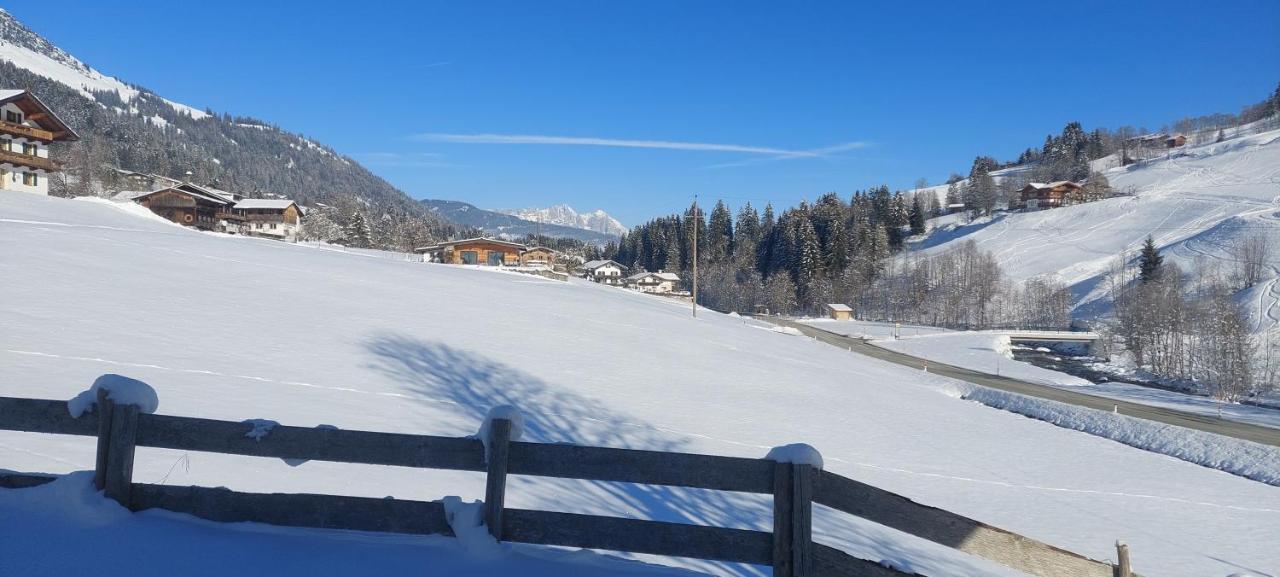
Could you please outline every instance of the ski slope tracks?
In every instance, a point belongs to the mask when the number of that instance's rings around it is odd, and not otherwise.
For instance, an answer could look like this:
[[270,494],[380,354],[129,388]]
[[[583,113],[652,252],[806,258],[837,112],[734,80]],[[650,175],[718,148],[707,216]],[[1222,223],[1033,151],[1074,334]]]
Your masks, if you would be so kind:
[[[0,395],[70,399],[106,372],[146,381],[159,393],[159,413],[232,420],[271,419],[282,424],[458,436],[473,434],[494,405],[519,405],[527,418],[524,440],[761,457],[777,446],[803,441],[820,450],[828,470],[1099,559],[1113,559],[1116,538],[1131,544],[1136,570],[1149,575],[1224,575],[1238,571],[1280,574],[1280,489],[943,394],[961,385],[946,378],[860,356],[809,339],[772,331],[747,319],[704,311],[695,321],[680,303],[607,286],[404,261],[403,255],[373,255],[192,231],[111,204],[0,192]],[[294,466],[272,459],[139,448],[133,477],[140,482],[228,487],[240,491],[321,493],[431,500],[454,494],[464,501],[483,498],[482,474],[314,462]],[[514,476],[507,495],[509,506],[771,530],[771,507],[768,497]],[[858,555],[928,575],[1013,575],[992,563],[818,508],[816,538]],[[0,432],[0,464],[16,471],[64,473],[92,468],[95,444],[88,438]],[[716,575],[765,575],[767,568],[639,557]],[[350,552],[349,536],[307,531],[298,551]],[[0,537],[0,574],[21,573],[30,550]],[[72,557],[81,554],[72,531],[47,530],[41,551]],[[43,523],[47,513],[0,494],[0,517]],[[136,516],[177,541],[212,530],[183,516],[196,533],[171,530],[172,515]],[[393,549],[403,537],[359,535],[364,547]],[[240,558],[209,555],[199,562],[230,572]],[[232,548],[244,538],[219,534]]]

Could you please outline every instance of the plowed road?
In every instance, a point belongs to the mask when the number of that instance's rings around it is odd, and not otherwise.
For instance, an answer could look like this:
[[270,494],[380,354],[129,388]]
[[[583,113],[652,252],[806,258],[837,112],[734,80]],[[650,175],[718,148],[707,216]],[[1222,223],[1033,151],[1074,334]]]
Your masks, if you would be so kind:
[[867,356],[919,369],[927,363],[929,372],[1000,390],[1109,412],[1116,409],[1124,415],[1233,437],[1267,445],[1280,446],[1280,429],[1249,424],[1165,408],[1100,397],[971,370],[924,359],[885,349],[868,343],[861,339],[849,337],[789,320],[770,316],[758,316],[757,319],[782,326],[794,328],[823,342]]

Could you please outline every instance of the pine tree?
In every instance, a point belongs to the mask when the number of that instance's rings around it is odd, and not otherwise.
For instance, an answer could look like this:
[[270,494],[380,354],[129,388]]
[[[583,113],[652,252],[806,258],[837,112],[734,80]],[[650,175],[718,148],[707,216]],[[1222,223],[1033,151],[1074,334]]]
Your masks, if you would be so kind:
[[711,213],[707,233],[707,247],[708,251],[707,258],[709,262],[719,262],[726,261],[731,254],[733,238],[733,227],[731,214],[723,201],[718,201]]
[[1152,237],[1148,236],[1140,252],[1139,261],[1139,280],[1144,284],[1153,281],[1159,280],[1161,276],[1164,258],[1155,245]]
[[371,231],[367,221],[362,210],[356,209],[351,212],[347,222],[343,229],[343,235],[347,245],[356,248],[367,248],[371,247]]
[[921,197],[918,193],[913,198],[911,205],[909,217],[909,224],[912,235],[918,235],[923,234],[926,230],[926,209],[923,205]]

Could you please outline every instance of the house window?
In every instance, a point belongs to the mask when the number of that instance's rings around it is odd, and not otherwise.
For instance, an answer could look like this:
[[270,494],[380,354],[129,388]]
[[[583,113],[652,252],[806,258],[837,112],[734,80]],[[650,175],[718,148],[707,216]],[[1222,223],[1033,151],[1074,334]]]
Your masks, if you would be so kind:
[[29,186],[37,186],[39,181],[38,180],[39,176],[35,173],[29,172],[23,172],[23,184]]
[[17,124],[22,124],[22,113],[10,110],[6,110],[6,121]]
[[277,224],[275,223],[271,223],[270,225],[270,229],[272,230],[276,230],[277,228]]
[[22,153],[26,155],[37,156],[38,149],[37,145],[30,143],[22,143]]

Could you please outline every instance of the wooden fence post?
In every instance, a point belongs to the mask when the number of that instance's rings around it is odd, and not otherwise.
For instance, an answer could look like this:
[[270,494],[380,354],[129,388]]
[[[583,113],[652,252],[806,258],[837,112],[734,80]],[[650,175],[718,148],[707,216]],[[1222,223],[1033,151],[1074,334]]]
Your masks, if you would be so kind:
[[106,469],[105,488],[106,496],[115,500],[126,508],[130,506],[133,467],[139,408],[133,404],[114,407],[112,418]]
[[1132,572],[1130,562],[1128,545],[1123,542],[1117,540],[1116,544],[1117,552],[1117,564],[1114,571],[1115,577],[1132,577]]
[[95,470],[93,482],[96,490],[103,490],[105,486],[107,463],[114,402],[108,398],[108,391],[100,387],[97,391],[96,405],[94,410],[99,420],[98,425]]
[[484,522],[490,534],[497,540],[501,540],[506,479],[508,468],[510,441],[512,422],[506,419],[494,419],[490,422],[488,445],[488,453],[486,457],[486,487],[484,501]]
[[773,577],[809,577],[812,573],[812,541],[811,537],[812,523],[813,471],[810,465],[778,462],[775,467],[773,553]]

